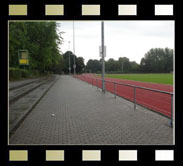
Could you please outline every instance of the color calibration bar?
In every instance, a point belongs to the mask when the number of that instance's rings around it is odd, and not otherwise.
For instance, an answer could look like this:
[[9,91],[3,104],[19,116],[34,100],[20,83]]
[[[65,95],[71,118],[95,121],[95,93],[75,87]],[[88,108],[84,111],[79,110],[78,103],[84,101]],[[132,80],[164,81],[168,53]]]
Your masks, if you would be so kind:
[[[81,154],[82,156],[82,161],[100,161],[102,160],[101,155],[102,157],[102,153],[101,150],[82,150]],[[138,161],[138,151],[136,150],[119,150],[118,153],[118,161]],[[46,150],[45,156],[45,160],[48,161],[65,161],[65,151],[63,150]],[[155,150],[155,161],[174,161],[174,150]],[[28,161],[28,150],[10,150],[9,153],[9,161]]]
[[[95,4],[97,5],[90,5],[84,4],[82,5],[81,6],[81,15],[84,16],[100,16],[101,14],[101,9],[100,11],[101,5]],[[135,4],[125,5],[121,4],[119,5],[118,6],[118,16],[137,16],[137,5]],[[45,15],[48,16],[64,16],[64,4],[50,5],[45,4]],[[11,4],[9,6],[9,16],[27,16],[28,14],[28,5],[24,4],[21,5]],[[160,4],[156,5],[155,3],[154,8],[154,15],[157,16],[171,16],[174,14],[173,9],[173,5],[162,5]]]

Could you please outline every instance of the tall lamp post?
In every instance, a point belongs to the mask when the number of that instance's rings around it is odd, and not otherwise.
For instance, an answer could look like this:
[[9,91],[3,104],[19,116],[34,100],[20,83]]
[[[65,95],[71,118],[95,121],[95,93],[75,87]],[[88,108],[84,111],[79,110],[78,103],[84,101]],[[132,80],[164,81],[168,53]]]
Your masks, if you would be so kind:
[[73,48],[74,58],[74,62],[73,66],[74,70],[74,76],[76,73],[75,68],[76,70],[75,57],[75,38],[74,25],[74,20],[73,22]]
[[122,74],[123,72],[123,59],[122,61]]
[[[70,62],[70,52],[67,52],[69,53],[69,75],[71,75],[71,71]],[[69,51],[70,51],[70,41],[68,42],[69,44]]]
[[105,77],[104,79],[105,71],[105,63],[104,58],[105,54],[104,45],[104,23],[102,20],[101,25],[101,40],[102,54],[102,92],[105,92],[105,79],[104,81]]

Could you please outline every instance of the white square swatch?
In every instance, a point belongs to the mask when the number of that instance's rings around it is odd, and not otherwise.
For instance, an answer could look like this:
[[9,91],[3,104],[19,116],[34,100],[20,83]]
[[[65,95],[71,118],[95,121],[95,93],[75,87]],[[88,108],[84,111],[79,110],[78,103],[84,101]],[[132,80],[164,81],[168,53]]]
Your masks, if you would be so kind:
[[173,5],[155,5],[155,15],[173,15]]
[[174,159],[174,151],[172,150],[156,150],[155,153],[155,161],[173,161]]

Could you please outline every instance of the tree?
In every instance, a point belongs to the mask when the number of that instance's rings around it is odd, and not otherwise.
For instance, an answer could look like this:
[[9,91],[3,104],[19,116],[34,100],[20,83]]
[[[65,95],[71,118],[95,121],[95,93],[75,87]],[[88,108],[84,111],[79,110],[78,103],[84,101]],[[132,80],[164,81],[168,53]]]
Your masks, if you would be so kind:
[[130,62],[130,72],[136,73],[139,72],[139,63],[138,65],[135,61],[131,61],[133,62]]
[[70,64],[71,72],[73,72],[74,57],[74,55],[76,60],[76,56],[70,51],[68,51],[64,53],[63,56],[64,60],[65,64],[64,62],[64,67],[63,71],[66,73],[69,73],[69,56],[70,58]]
[[142,72],[146,72],[151,73],[149,72],[160,73],[165,73],[173,71],[173,50],[168,48],[162,49],[164,48],[152,48],[154,49],[150,49],[141,60],[140,67],[140,71]]
[[83,71],[85,67],[84,62],[84,58],[82,57],[78,57],[71,52],[72,51],[68,51],[63,54],[64,62],[65,62],[64,69],[63,69],[65,73],[69,73],[69,55],[70,57],[70,63],[71,73],[74,73],[74,65],[73,67],[74,63],[74,56],[75,56],[76,72],[76,73],[80,73],[83,72]]
[[106,63],[106,71],[117,71],[118,70],[118,66],[117,61],[116,61],[112,58],[110,58]]
[[90,59],[90,61],[89,59],[86,66],[86,70],[93,73],[97,73],[101,72],[101,66],[102,68],[101,62],[95,59],[94,60]]
[[78,73],[82,73],[84,70],[85,66],[84,62],[84,58],[82,57],[77,57],[76,60],[76,72]]
[[86,65],[86,71],[91,73],[92,71],[93,73],[93,60],[92,59],[88,60],[88,61]]
[[60,56],[59,59],[58,64],[54,66],[54,72],[58,74],[62,74],[64,67],[64,60],[63,56]]
[[18,50],[21,49],[27,49],[29,52],[30,63],[30,68],[34,70],[37,70],[41,72],[48,71],[54,71],[55,69],[54,70],[55,65],[59,64],[61,53],[58,46],[60,44],[62,44],[62,39],[61,34],[57,34],[57,29],[58,25],[54,22],[44,21],[46,22],[10,22],[9,25],[9,66],[12,67],[19,67],[18,60]]
[[28,39],[27,34],[27,30],[25,26],[25,23],[21,22],[10,22],[9,25],[9,66],[12,67],[18,67],[18,49],[24,49],[27,43]]

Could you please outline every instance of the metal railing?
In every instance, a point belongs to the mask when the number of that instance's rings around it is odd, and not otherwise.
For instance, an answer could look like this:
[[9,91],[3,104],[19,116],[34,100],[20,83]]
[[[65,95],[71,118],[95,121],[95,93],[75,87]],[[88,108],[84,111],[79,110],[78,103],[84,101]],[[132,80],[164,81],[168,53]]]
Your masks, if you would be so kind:
[[[137,103],[137,99],[136,101],[137,94],[136,93],[137,89],[141,89],[149,91],[156,92],[169,95],[171,96],[171,107],[170,116],[168,116],[160,112],[158,112],[168,117],[169,119],[170,117],[170,126],[173,127],[173,99],[174,93],[160,90],[149,88],[133,85],[124,83],[111,81],[105,80],[104,79],[105,84],[108,83],[113,84],[113,91],[109,90],[106,90],[114,94],[115,99],[117,95],[118,96],[125,98],[127,97],[125,97],[117,94],[117,85],[121,86],[125,86],[130,87],[133,89],[133,101],[131,100],[134,104],[134,109],[136,109],[136,105],[139,104],[137,105],[142,105],[144,107],[149,108],[144,105]],[[80,75],[80,77],[76,76],[75,77],[80,79],[84,81],[90,83],[88,84],[92,84],[92,86],[96,86],[98,90],[100,87],[100,89],[103,88],[99,86],[99,83],[102,82],[102,79]],[[153,110],[156,111],[158,110]]]

